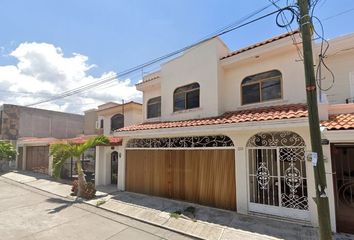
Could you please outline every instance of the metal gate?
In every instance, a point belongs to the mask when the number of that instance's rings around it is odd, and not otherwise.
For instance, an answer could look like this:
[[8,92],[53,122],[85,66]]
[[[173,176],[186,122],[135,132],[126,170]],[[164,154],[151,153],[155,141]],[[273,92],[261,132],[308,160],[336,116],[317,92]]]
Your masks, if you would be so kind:
[[354,234],[354,186],[354,145],[342,144],[336,144],[331,147],[332,157],[332,166],[334,174],[334,185],[336,205],[336,224],[338,232],[343,232],[350,233]]
[[271,132],[267,133],[259,133],[250,139],[247,146],[249,177],[249,209],[250,211],[286,217],[306,220],[309,218],[307,184],[305,164],[305,147],[304,142],[300,136],[292,132]]

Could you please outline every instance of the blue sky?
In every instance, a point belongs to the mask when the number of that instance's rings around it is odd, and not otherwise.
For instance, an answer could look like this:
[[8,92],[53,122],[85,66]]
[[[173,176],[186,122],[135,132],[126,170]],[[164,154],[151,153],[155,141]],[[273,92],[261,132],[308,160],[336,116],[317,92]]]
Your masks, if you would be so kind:
[[[268,4],[268,0],[250,0],[246,1],[224,0],[177,0],[173,1],[159,0],[150,1],[136,0],[123,1],[119,0],[74,0],[63,0],[59,1],[37,0],[27,1],[21,0],[2,0],[0,4],[0,27],[1,31],[0,44],[0,66],[17,65],[21,56],[8,55],[23,43],[47,43],[60,48],[64,57],[72,57],[74,52],[87,57],[86,64],[96,65],[84,71],[90,76],[97,78],[110,71],[119,72],[192,43],[206,35]],[[231,50],[239,48],[284,32],[285,29],[278,28],[275,24],[275,17],[273,16],[222,37]],[[323,21],[327,38],[354,32],[354,26],[353,22],[354,10],[345,14]],[[316,16],[323,19],[354,8],[354,0],[321,0],[317,6]],[[283,6],[287,0],[280,0],[278,4]],[[275,10],[275,6],[264,11],[264,13]],[[137,81],[134,77],[130,85]]]

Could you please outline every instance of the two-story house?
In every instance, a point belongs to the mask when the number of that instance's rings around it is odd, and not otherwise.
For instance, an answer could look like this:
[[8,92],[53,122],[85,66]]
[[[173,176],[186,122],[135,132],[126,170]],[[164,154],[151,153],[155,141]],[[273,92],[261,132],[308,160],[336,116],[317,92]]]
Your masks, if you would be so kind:
[[[137,89],[143,92],[143,123],[122,128],[114,132],[115,136],[124,138],[118,163],[118,189],[182,200],[234,211],[245,214],[259,214],[309,223],[317,227],[317,211],[314,199],[316,194],[312,162],[305,157],[311,150],[303,65],[297,49],[303,49],[297,32],[284,34],[233,52],[217,37],[188,50],[178,57],[162,64],[160,70],[145,76],[142,82],[136,85]],[[354,142],[353,104],[345,104],[353,97],[354,35],[350,35],[331,40],[326,62],[335,75],[335,83],[331,89],[321,93],[320,116],[323,121],[323,138],[330,143],[324,146],[328,187],[327,192],[330,203],[332,229],[336,231],[338,224],[349,226],[352,222],[339,214],[338,182],[333,177],[332,161],[330,148],[334,142]],[[331,74],[323,70],[321,84],[329,84]],[[350,194],[351,187],[345,189],[345,200],[352,204],[354,196]],[[320,46],[314,42],[316,60]],[[346,150],[346,154],[352,154],[352,150]],[[350,168],[354,170],[352,157]],[[351,171],[347,172],[347,177],[351,177]],[[342,116],[342,111],[348,115]]]
[[121,149],[121,138],[113,138],[113,132],[117,130],[131,125],[140,124],[142,121],[142,104],[133,101],[120,104],[114,102],[110,102],[100,105],[95,111],[97,116],[96,127],[98,130],[98,134],[102,134],[109,137],[112,143],[108,146],[96,146],[95,167],[95,184],[100,185],[117,184],[118,168],[118,160],[120,156],[118,153]]

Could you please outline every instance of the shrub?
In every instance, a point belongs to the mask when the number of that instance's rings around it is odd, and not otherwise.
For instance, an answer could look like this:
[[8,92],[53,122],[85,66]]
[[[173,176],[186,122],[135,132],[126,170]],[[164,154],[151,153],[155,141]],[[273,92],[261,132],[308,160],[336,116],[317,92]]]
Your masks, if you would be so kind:
[[96,192],[95,185],[93,183],[89,182],[87,183],[86,184],[85,189],[83,193],[83,196],[84,198],[90,200],[88,199],[93,199],[95,196]]

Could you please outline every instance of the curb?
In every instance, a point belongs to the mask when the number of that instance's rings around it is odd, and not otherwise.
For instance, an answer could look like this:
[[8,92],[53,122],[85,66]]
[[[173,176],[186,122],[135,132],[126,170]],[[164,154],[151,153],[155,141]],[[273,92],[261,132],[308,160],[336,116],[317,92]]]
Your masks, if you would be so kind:
[[[191,234],[165,226],[157,224],[156,223],[141,219],[121,213],[116,212],[112,210],[100,207],[85,201],[81,201],[78,203],[82,203],[89,206],[94,207],[101,210],[122,216],[144,223],[170,231],[189,237],[202,240],[209,240],[205,238],[202,238],[199,236]],[[25,186],[31,188],[50,194],[54,195],[58,197],[63,198],[70,200],[73,200],[67,197],[65,197],[60,195],[46,190],[41,189],[37,187],[29,185],[25,183],[14,180],[6,177],[0,174],[0,178],[2,178]],[[64,184],[66,183],[61,183]]]

